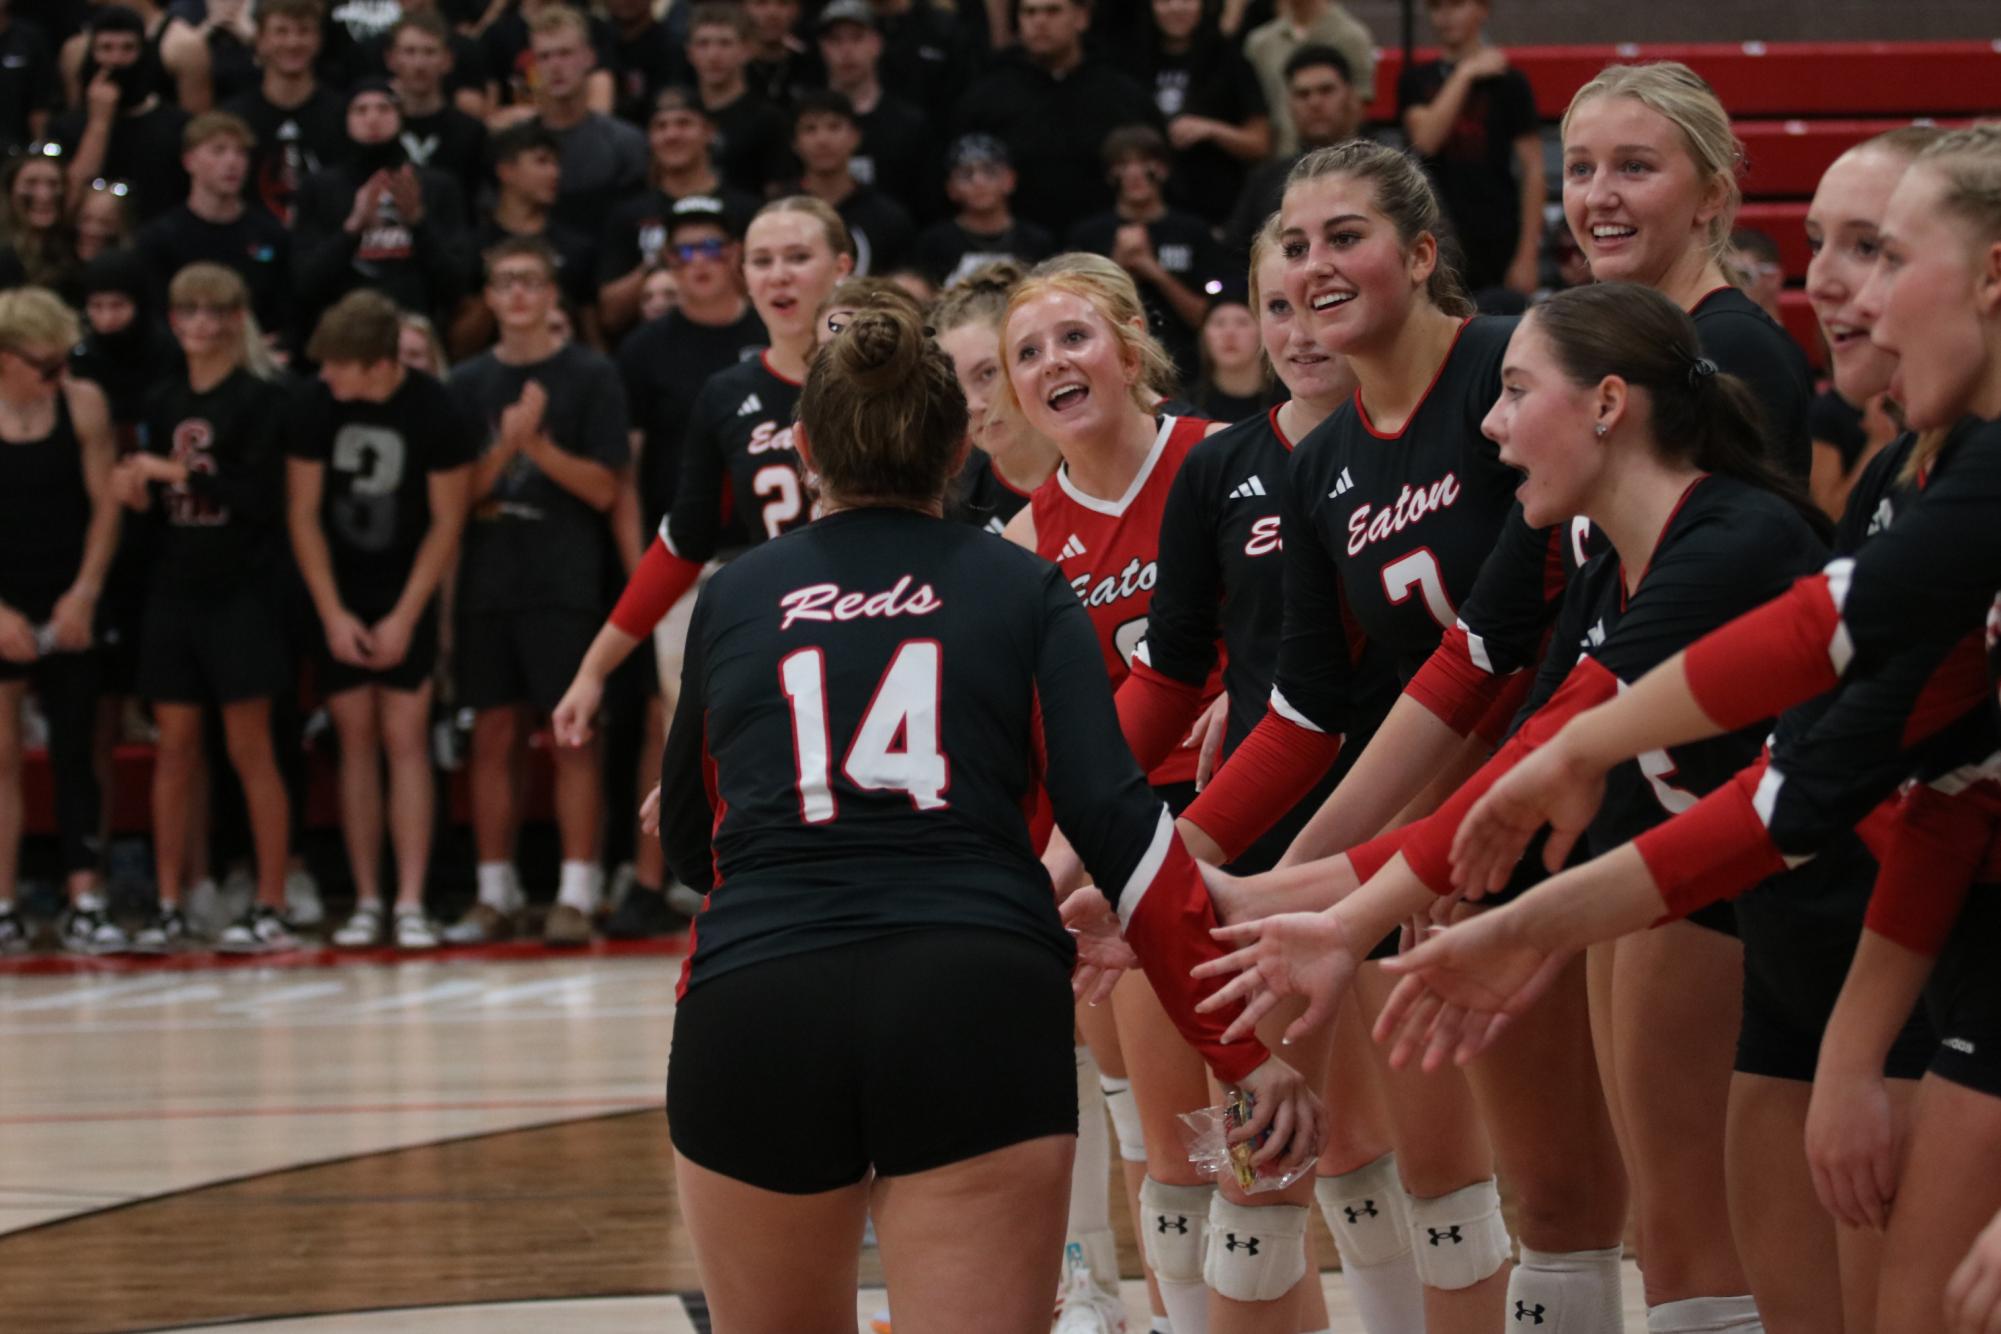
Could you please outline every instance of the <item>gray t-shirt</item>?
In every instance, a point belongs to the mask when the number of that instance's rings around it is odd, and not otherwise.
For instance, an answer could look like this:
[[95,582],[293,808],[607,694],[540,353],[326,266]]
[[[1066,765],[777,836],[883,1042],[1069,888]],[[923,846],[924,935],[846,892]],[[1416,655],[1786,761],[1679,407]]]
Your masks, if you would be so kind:
[[595,112],[574,127],[551,131],[558,143],[560,174],[559,196],[552,215],[565,224],[581,228],[591,237],[599,236],[612,209],[646,188],[650,153],[645,135],[629,124]]
[[[566,608],[597,614],[604,610],[607,545],[607,517],[551,480],[526,455],[514,456],[489,494],[476,498],[464,542],[458,583],[460,605],[469,612],[502,612],[538,608]],[[497,445],[501,413],[517,400],[527,380],[537,380],[549,396],[542,431],[562,450],[618,470],[629,461],[628,420],[623,384],[614,365],[602,356],[572,342],[544,361],[523,365],[503,364],[492,350],[458,366],[451,375],[450,388],[468,413],[481,425],[480,454]]]

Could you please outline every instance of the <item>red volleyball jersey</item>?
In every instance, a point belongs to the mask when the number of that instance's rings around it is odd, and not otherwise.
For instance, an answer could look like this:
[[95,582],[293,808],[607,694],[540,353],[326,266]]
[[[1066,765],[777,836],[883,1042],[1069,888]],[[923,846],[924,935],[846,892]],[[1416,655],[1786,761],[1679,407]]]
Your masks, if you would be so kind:
[[[1157,554],[1162,520],[1171,485],[1185,457],[1215,423],[1203,419],[1163,416],[1152,449],[1123,497],[1113,502],[1089,496],[1074,488],[1063,466],[1031,495],[1038,553],[1057,565],[1085,608],[1095,628],[1114,691],[1125,680],[1132,655],[1145,635],[1152,591],[1157,581]],[[1192,781],[1196,772],[1196,752],[1178,749],[1147,777],[1154,786]],[[1222,690],[1221,663],[1204,686],[1204,708]]]

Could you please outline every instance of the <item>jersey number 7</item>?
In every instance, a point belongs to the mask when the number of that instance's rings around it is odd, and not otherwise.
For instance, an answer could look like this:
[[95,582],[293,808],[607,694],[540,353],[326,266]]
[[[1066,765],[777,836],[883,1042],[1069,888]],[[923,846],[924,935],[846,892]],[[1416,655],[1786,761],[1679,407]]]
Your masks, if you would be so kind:
[[[899,645],[851,739],[841,769],[854,788],[905,792],[916,810],[944,810],[951,769],[940,745],[941,645],[935,640],[905,640]],[[838,816],[838,803],[831,786],[831,743],[824,654],[820,648],[804,648],[787,655],[780,663],[780,680],[790,708],[802,819],[809,824],[827,823]]]

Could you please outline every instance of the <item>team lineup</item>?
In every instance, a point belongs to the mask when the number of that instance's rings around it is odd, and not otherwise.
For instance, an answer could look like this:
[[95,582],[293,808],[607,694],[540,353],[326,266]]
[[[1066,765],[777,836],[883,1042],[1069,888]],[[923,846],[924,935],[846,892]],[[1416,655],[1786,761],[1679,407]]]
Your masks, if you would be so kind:
[[[1653,1331],[1986,1329],[1997,1311],[1994,1164],[2001,1150],[1983,933],[1996,705],[1983,644],[1995,587],[1988,452],[2001,405],[2001,141],[1992,127],[1899,130],[1853,148],[1827,171],[1808,216],[1811,295],[1851,402],[1889,391],[1904,429],[1830,514],[1807,492],[1809,371],[1796,346],[1731,280],[1737,152],[1725,108],[1687,69],[1614,65],[1579,91],[1563,121],[1564,207],[1596,278],[1511,318],[1475,315],[1453,272],[1432,187],[1402,153],[1351,140],[1303,156],[1250,251],[1249,300],[1283,403],[1231,426],[1188,413],[1126,273],[1090,254],[978,270],[925,309],[891,282],[849,278],[853,249],[837,217],[808,199],[767,204],[747,231],[744,275],[772,347],[702,386],[673,507],[556,713],[559,737],[584,740],[606,674],[678,608],[678,680],[659,791],[647,803],[677,878],[706,895],[682,978],[667,1107],[697,1258],[718,1330],[845,1328],[864,1223],[872,1220],[900,1330],[1034,1329],[1124,1329],[1105,1184],[1114,1147],[1124,1166],[1158,1330],[1320,1331],[1329,1323],[1305,1221],[1320,1208],[1369,1331],[1619,1330],[1621,1261],[1634,1248]],[[1192,1164],[1176,1118],[1222,1102],[1243,1090],[1253,1176]]]

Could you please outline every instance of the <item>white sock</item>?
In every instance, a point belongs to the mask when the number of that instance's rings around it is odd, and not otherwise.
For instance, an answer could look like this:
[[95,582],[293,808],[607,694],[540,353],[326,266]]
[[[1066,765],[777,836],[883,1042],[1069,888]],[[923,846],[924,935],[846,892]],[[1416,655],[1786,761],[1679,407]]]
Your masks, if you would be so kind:
[[1341,1276],[1364,1330],[1369,1334],[1421,1334],[1424,1329],[1424,1289],[1417,1275],[1414,1252],[1406,1251],[1400,1256],[1372,1265],[1352,1264],[1342,1256]]
[[1620,1334],[1624,1327],[1620,1247],[1549,1254],[1522,1244],[1518,1263],[1510,1278],[1506,1298],[1509,1320],[1526,1325],[1540,1324],[1545,1334]]
[[1736,1295],[1687,1299],[1650,1306],[1647,1313],[1648,1334],[1762,1334],[1763,1326],[1751,1295]]
[[1149,1328],[1151,1334],[1174,1334],[1172,1324],[1166,1316],[1152,1316]]
[[1318,1178],[1314,1193],[1340,1254],[1343,1283],[1367,1334],[1420,1334],[1424,1327],[1423,1291],[1410,1242],[1409,1202],[1397,1174],[1394,1154],[1387,1154],[1361,1168],[1335,1177]]
[[557,903],[575,908],[587,916],[593,915],[598,909],[601,892],[601,870],[594,862],[565,860],[561,863]]
[[74,907],[81,911],[103,912],[107,907],[107,899],[104,893],[98,890],[89,890],[78,894],[74,901]]
[[1066,1241],[1079,1243],[1095,1280],[1109,1292],[1117,1293],[1119,1278],[1116,1245],[1111,1225],[1109,1197],[1110,1136],[1097,1064],[1088,1046],[1077,1045],[1075,1053],[1079,1131],[1070,1192]]
[[517,910],[514,868],[509,862],[480,862],[477,866],[478,901],[502,913],[511,913]]
[[1171,1282],[1156,1275],[1156,1282],[1174,1334],[1207,1334],[1207,1310],[1210,1289],[1202,1282]]

